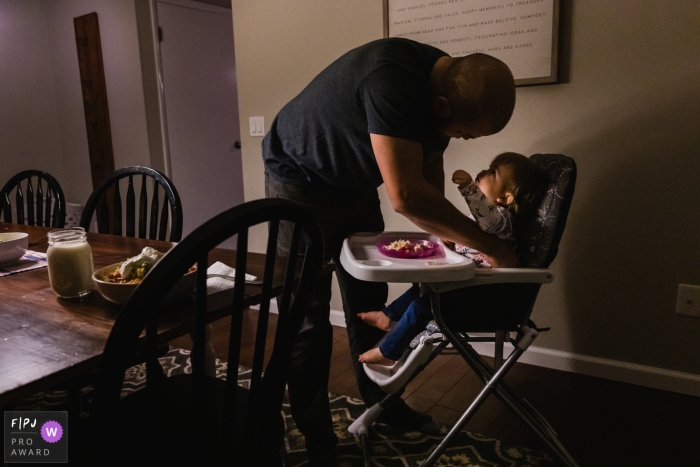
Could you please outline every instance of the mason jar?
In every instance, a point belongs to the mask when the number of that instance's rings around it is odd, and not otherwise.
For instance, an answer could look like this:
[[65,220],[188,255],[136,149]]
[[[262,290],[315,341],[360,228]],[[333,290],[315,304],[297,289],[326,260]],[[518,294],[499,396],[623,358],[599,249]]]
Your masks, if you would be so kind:
[[89,294],[93,288],[93,265],[92,252],[87,240],[86,231],[81,227],[50,231],[48,235],[47,264],[50,283],[53,290],[60,298],[71,299],[78,298]]

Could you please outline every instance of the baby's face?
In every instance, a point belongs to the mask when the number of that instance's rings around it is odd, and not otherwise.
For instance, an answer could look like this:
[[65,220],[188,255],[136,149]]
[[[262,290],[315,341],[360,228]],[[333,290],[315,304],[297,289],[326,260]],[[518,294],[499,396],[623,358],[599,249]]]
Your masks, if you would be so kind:
[[477,176],[475,182],[480,189],[492,205],[507,206],[513,202],[513,198],[509,191],[509,187],[512,186],[511,177],[511,170],[507,165],[503,165],[497,168],[491,168],[481,171]]

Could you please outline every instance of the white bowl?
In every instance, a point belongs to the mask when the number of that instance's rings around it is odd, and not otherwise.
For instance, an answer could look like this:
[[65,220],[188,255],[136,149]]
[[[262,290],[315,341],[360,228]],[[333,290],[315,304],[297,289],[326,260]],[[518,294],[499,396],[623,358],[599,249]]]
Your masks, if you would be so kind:
[[28,246],[28,234],[19,232],[10,232],[8,233],[0,233],[0,266],[5,266],[17,261],[26,253]]
[[[116,270],[121,263],[116,263],[96,270],[93,274],[93,281],[96,288],[104,298],[114,303],[122,305],[127,302],[130,297],[139,284],[132,284],[109,282],[106,280],[108,275]],[[194,291],[196,283],[196,271],[192,271],[184,275],[180,281],[171,289],[164,299],[164,301],[169,301],[182,298]]]

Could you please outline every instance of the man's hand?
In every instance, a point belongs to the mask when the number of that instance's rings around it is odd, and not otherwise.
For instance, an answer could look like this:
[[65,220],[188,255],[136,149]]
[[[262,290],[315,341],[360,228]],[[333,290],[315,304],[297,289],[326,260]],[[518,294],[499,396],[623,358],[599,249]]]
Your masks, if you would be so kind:
[[490,263],[495,266],[505,267],[518,266],[517,258],[507,245],[496,237],[483,232],[474,221],[470,219],[449,202],[441,191],[426,180],[423,168],[423,153],[421,144],[417,142],[383,135],[370,134],[374,154],[382,176],[387,193],[394,211],[403,215],[420,228],[445,240],[469,246],[490,257]]
[[484,254],[485,259],[495,268],[515,268],[520,267],[519,259],[513,250],[509,247],[503,242],[501,242],[504,247],[503,251],[499,251],[498,254],[488,255]]
[[456,170],[452,176],[452,182],[456,184],[461,188],[467,185],[473,181],[473,180],[470,174],[463,170]]

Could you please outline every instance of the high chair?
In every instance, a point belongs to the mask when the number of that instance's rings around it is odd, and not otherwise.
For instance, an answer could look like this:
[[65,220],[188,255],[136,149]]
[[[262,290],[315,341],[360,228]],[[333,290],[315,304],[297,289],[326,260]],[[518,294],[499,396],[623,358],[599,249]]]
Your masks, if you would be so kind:
[[[392,281],[389,261],[373,260],[355,261],[358,251],[352,247],[352,238],[346,239],[340,261],[348,272],[363,280],[381,280],[389,282],[421,282],[421,294],[429,294],[435,323],[413,341],[409,350],[391,367],[372,364],[364,364],[366,374],[388,394],[381,402],[371,407],[349,427],[349,431],[358,435],[366,466],[371,465],[368,444],[368,429],[386,407],[401,396],[407,384],[449,345],[459,353],[485,384],[483,389],[425,461],[424,467],[434,465],[455,435],[464,427],[491,392],[535,433],[541,438],[564,465],[574,467],[578,465],[559,440],[552,427],[527,401],[521,398],[502,380],[540,333],[550,328],[538,328],[530,319],[540,286],[553,281],[553,275],[547,268],[555,258],[566,221],[574,191],[576,176],[576,163],[567,156],[552,154],[536,154],[530,158],[549,174],[550,186],[538,209],[527,221],[517,227],[518,252],[523,268],[469,268],[455,263],[448,254],[444,263],[420,261],[411,264],[431,264],[425,270],[412,266],[412,270],[398,270]],[[487,364],[472,346],[471,342],[495,342],[494,367]],[[504,360],[503,349],[506,342],[513,344],[513,352]],[[445,271],[436,275],[433,271],[443,263]]]

